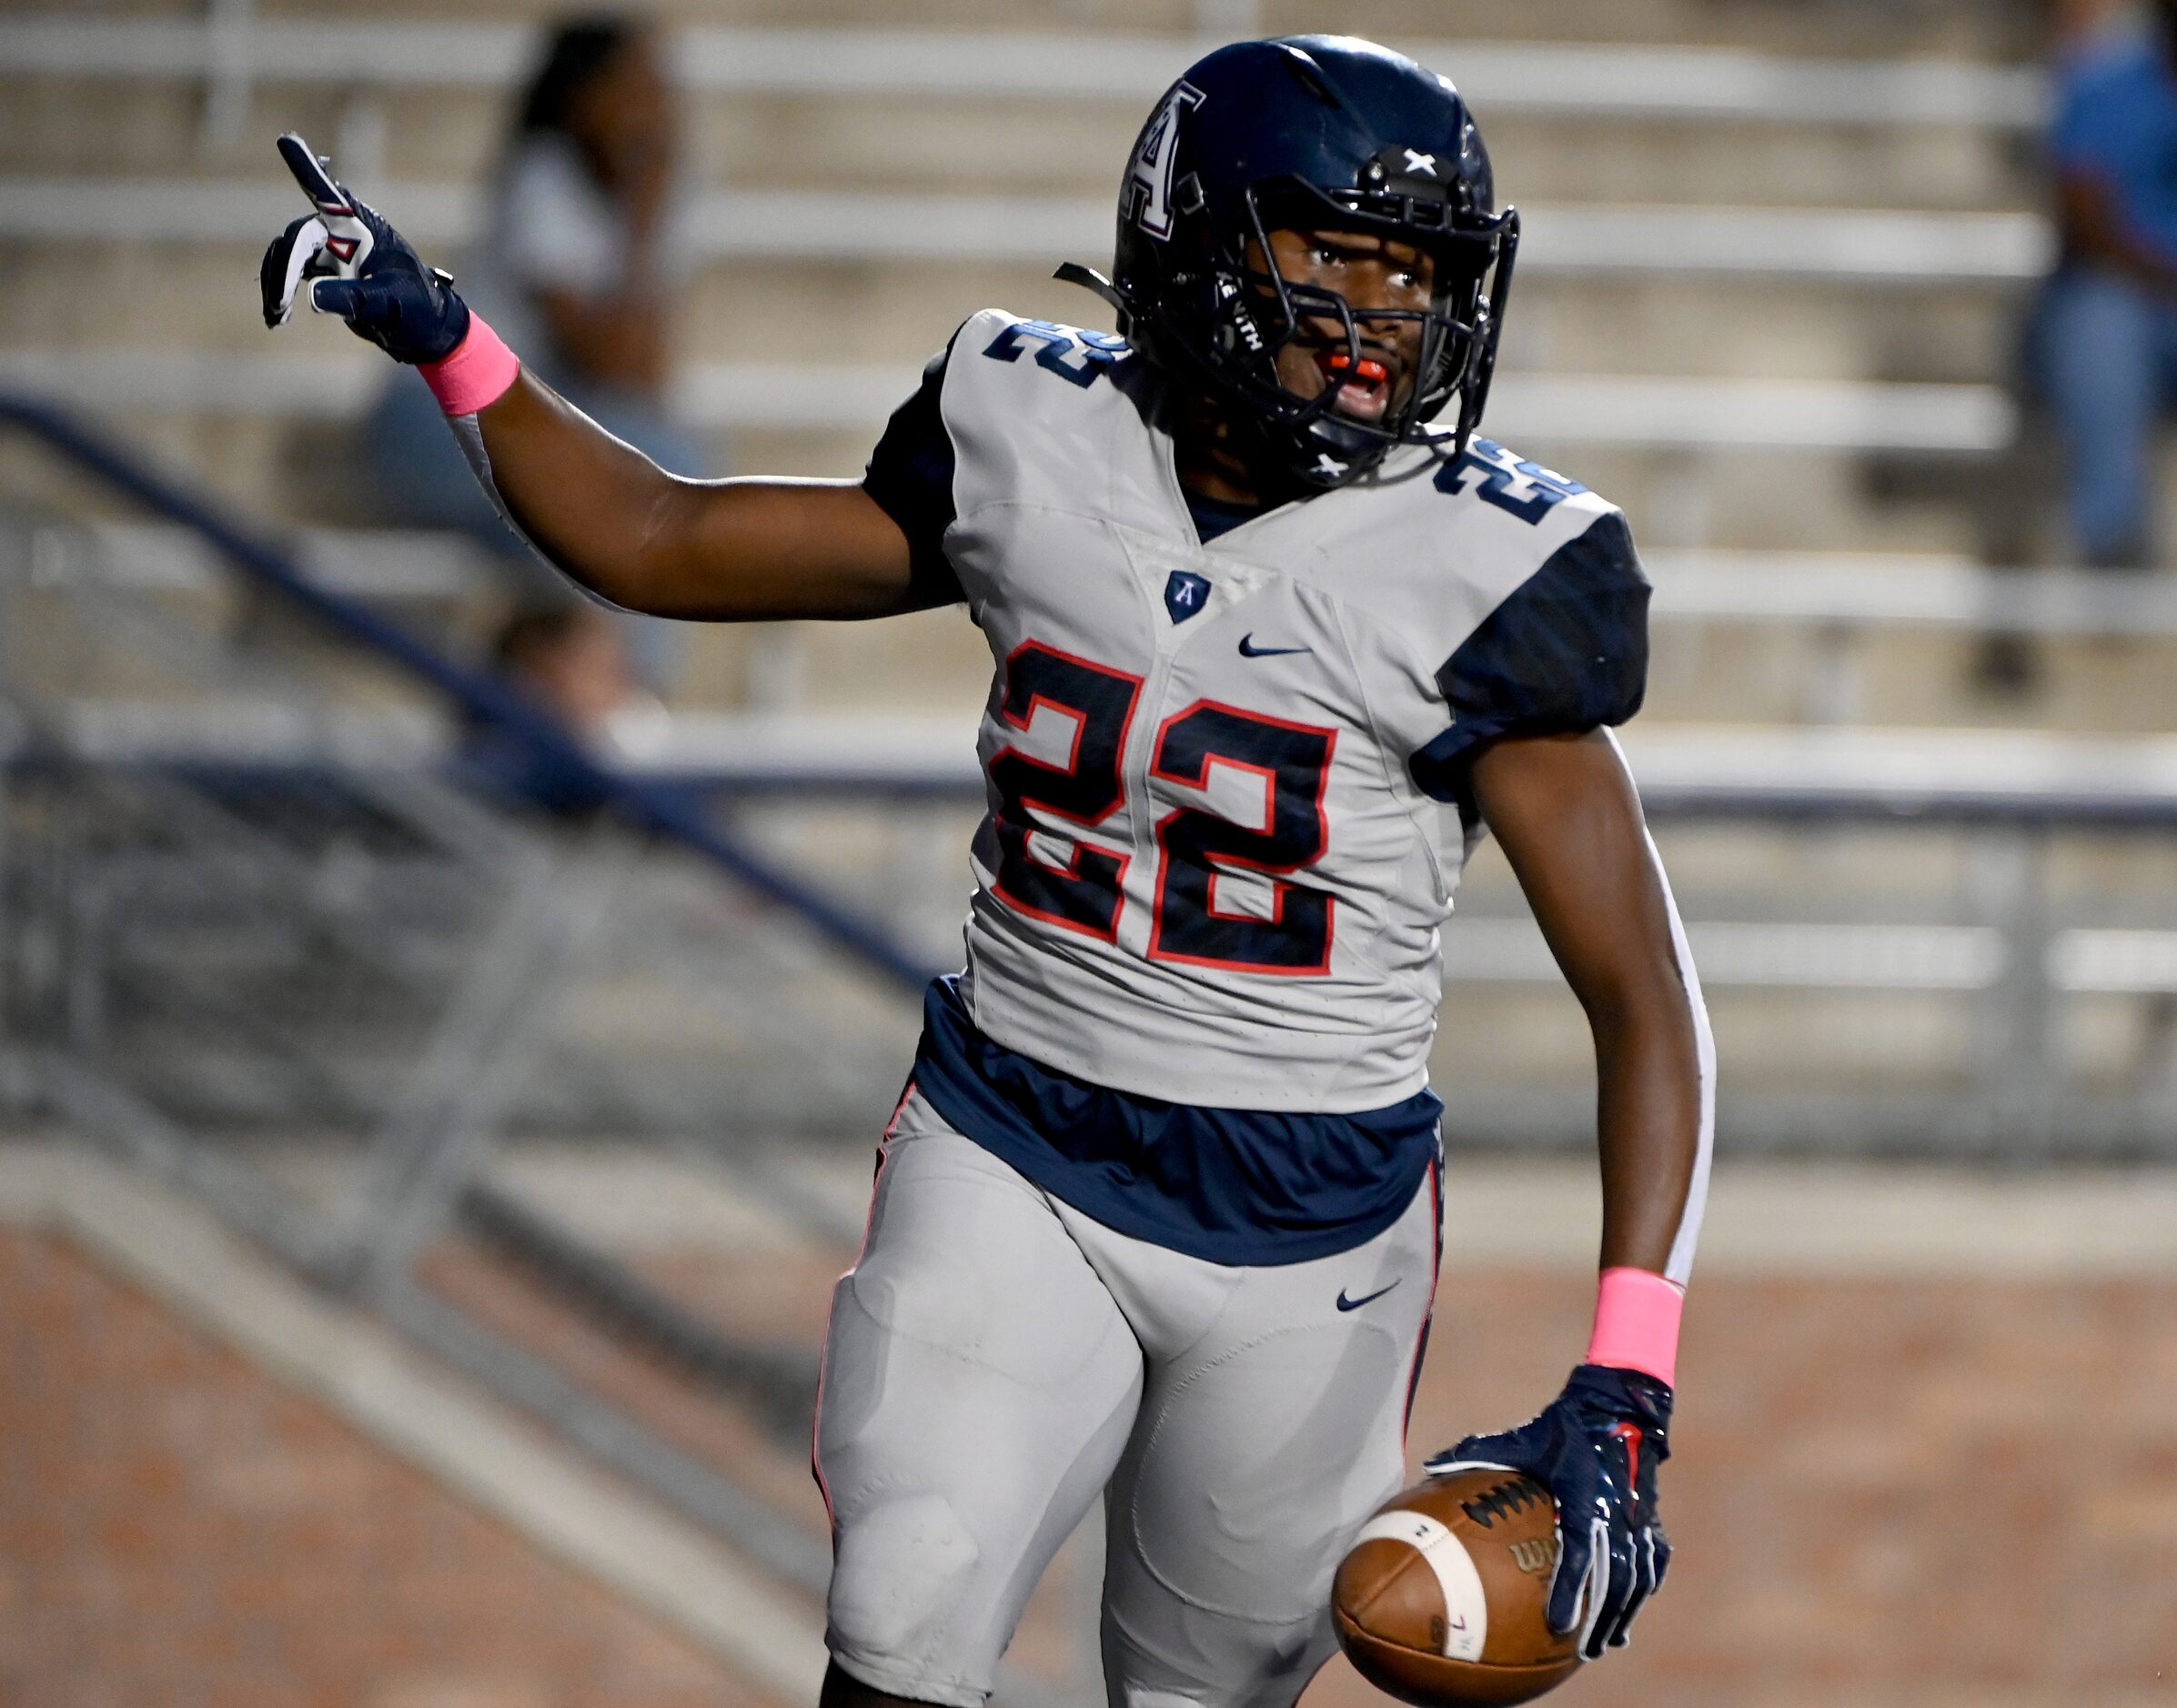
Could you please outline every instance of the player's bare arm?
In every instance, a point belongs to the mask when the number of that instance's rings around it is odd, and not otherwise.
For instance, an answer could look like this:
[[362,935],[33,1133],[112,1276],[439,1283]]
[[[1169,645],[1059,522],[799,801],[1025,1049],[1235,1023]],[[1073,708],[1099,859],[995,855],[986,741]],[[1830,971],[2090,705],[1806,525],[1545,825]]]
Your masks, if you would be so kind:
[[761,479],[695,481],[675,477],[599,427],[545,384],[525,374],[476,417],[497,493],[510,516],[539,550],[569,576],[615,605],[662,617],[707,620],[875,618],[921,608],[934,601],[914,589],[908,541],[900,527],[857,483],[841,481]]
[[445,272],[426,266],[385,218],[338,183],[299,136],[281,137],[281,156],[314,206],[268,248],[259,275],[267,325],[285,325],[299,296],[423,374],[439,397],[488,488],[516,527],[567,576],[614,605],[662,617],[713,620],[879,617],[944,602],[950,592],[919,587],[902,530],[854,483],[773,480],[690,481],[674,476],[606,431],[529,373],[461,301]]
[[1578,1632],[1578,1653],[1590,1661],[1627,1641],[1632,1622],[1668,1570],[1671,1548],[1657,1515],[1657,1469],[1669,1451],[1678,1301],[1689,1257],[1708,1123],[1704,1017],[1667,885],[1615,739],[1599,730],[1498,741],[1476,758],[1469,779],[1475,802],[1505,850],[1556,958],[1588,1017],[1596,1046],[1604,1221],[1596,1336],[1561,1395],[1533,1420],[1515,1430],[1466,1438],[1428,1463],[1432,1474],[1471,1464],[1500,1464],[1537,1477],[1558,1501],[1560,1551],[1547,1612],[1552,1629]]
[[1604,1209],[1601,1268],[1665,1272],[1682,1221],[1698,1154],[1702,1096],[1696,1014],[1673,932],[1670,902],[1630,777],[1614,739],[1598,732],[1500,741],[1476,759],[1471,779],[1477,802],[1519,880],[1538,923],[1591,1026],[1596,1047]]

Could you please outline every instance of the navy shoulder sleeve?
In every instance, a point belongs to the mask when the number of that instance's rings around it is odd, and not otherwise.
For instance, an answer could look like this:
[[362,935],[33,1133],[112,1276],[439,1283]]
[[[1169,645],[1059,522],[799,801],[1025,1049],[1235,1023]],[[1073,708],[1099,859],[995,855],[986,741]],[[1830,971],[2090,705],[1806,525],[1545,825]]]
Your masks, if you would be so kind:
[[1647,619],[1650,586],[1638,563],[1625,517],[1613,510],[1558,550],[1495,609],[1441,668],[1436,678],[1453,715],[1452,727],[1413,755],[1408,767],[1418,787],[1441,800],[1462,799],[1465,769],[1482,748],[1499,738],[1581,731],[1624,723],[1638,710],[1645,692],[1648,656]]
[[893,415],[866,468],[863,488],[902,529],[910,544],[913,591],[919,603],[932,607],[962,601],[965,597],[942,548],[943,536],[955,518],[953,447],[941,413],[941,393],[952,347],[950,342],[926,367],[920,387]]

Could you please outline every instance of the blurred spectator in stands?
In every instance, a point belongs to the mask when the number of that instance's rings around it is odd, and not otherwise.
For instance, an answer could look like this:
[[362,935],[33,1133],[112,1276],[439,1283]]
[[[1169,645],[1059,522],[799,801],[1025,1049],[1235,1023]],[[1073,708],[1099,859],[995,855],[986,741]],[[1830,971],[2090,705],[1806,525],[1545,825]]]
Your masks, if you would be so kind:
[[[679,153],[679,110],[654,33],[634,21],[597,15],[559,25],[525,94],[494,175],[479,246],[459,274],[460,289],[532,370],[611,431],[674,472],[700,476],[714,472],[701,442],[674,423],[669,413],[670,304],[682,270],[674,195]],[[461,527],[512,557],[520,549],[484,500],[422,386],[394,383],[373,411],[367,436],[388,509],[409,525]],[[660,688],[668,626],[630,618],[625,627],[645,676]]]
[[2157,418],[2177,397],[2177,0],[2097,18],[2072,0],[2055,68],[2051,150],[2057,178],[2062,257],[2038,308],[2033,335],[2036,377],[2065,440],[2070,464],[2070,516],[2076,545],[2090,566],[2143,567],[2152,557],[2154,496],[2150,472]]
[[[598,759],[610,766],[649,755],[661,747],[669,724],[663,707],[633,677],[613,618],[602,608],[586,602],[557,602],[520,608],[505,622],[492,644],[491,663],[535,707],[548,713]],[[598,797],[517,732],[480,725],[463,744],[460,762],[469,777],[503,797],[568,815],[600,805]]]

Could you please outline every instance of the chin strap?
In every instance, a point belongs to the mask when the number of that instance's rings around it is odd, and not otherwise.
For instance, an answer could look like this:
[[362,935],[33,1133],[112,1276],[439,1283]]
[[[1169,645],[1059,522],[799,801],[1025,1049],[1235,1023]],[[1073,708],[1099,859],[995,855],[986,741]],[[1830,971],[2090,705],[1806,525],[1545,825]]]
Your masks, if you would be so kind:
[[[1365,434],[1345,430],[1344,424],[1324,415],[1295,431],[1259,422],[1254,424],[1267,458],[1287,478],[1307,491],[1327,491],[1346,485],[1374,470],[1392,447]],[[1126,335],[1134,316],[1125,296],[1111,278],[1084,265],[1066,261],[1054,269],[1053,279],[1091,290],[1116,313],[1120,334]]]
[[1055,280],[1086,288],[1104,300],[1120,317],[1119,330],[1123,333],[1132,315],[1124,296],[1111,279],[1094,269],[1078,263],[1065,262],[1057,266],[1053,276]]

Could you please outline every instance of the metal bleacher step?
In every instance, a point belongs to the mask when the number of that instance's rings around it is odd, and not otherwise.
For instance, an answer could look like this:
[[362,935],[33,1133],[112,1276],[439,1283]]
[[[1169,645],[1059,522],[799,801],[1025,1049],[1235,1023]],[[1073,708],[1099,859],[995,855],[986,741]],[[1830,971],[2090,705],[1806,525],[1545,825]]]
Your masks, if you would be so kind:
[[[1523,206],[1522,276],[1682,275],[1896,286],[2014,285],[2041,276],[2054,255],[2047,221],[2032,214],[1634,204]],[[1108,248],[1114,221],[1109,196],[940,195],[836,188],[821,190],[717,190],[693,199],[685,217],[692,258],[917,260],[1034,264]],[[257,177],[211,180],[110,176],[0,177],[0,240],[83,243],[126,239],[165,245],[258,246],[287,191],[270,171]],[[475,193],[456,184],[403,182],[372,187],[411,240],[452,253],[475,236]]]
[[[1650,615],[1660,623],[1764,623],[1846,630],[1923,628],[1970,633],[1994,631],[2058,637],[2177,638],[2177,584],[2167,579],[2065,568],[1991,569],[1967,558],[1928,554],[1659,549],[1642,554],[1656,591]],[[300,530],[293,541],[304,570],[324,589],[348,599],[459,601],[488,595],[499,585],[493,557],[460,536],[424,530],[315,527]],[[54,541],[78,540],[96,557],[94,574],[108,587],[142,593],[204,593],[226,586],[215,552],[201,538],[176,525],[106,519],[53,532]]]
[[[2039,123],[2045,99],[2033,69],[1953,57],[1897,58],[1890,40],[1862,37],[1853,57],[1809,58],[1727,46],[1582,39],[1535,24],[1530,40],[1495,40],[1502,17],[1447,20],[1440,9],[1389,23],[1386,36],[1458,78],[1490,130],[1502,183],[1517,200],[1652,200],[1659,184],[1687,198],[1997,208],[2017,205],[2021,180],[2008,144]],[[696,100],[693,157],[701,175],[755,186],[1105,191],[1144,105],[1205,44],[1197,33],[1118,29],[1085,34],[1053,8],[971,35],[956,13],[943,29],[901,30],[892,14],[809,28],[695,22],[674,35],[675,69]],[[512,87],[536,53],[535,25],[347,17],[257,19],[246,31],[195,20],[88,20],[50,14],[0,20],[0,76],[21,84],[13,100],[52,106],[126,87],[126,111],[113,126],[29,126],[16,158],[33,170],[127,173],[209,153],[247,163],[254,136],[300,124],[366,184],[428,168],[477,177],[489,170]],[[1711,33],[1719,20],[1706,15],[1687,35]]]
[[[1874,812],[1963,821],[2129,825],[2177,821],[2177,737],[2081,736],[2023,728],[1810,728],[1652,724],[1634,727],[1622,739],[1653,810],[1668,818],[1816,819]],[[640,751],[613,757],[633,774],[727,790],[850,798],[874,790],[983,799],[971,718],[949,716],[693,712],[671,718]],[[240,763],[379,762],[396,767],[428,760],[450,734],[439,721],[414,711],[301,707],[262,697],[219,696],[183,702],[74,699],[53,734],[71,749],[99,760],[166,764],[229,757]]]
[[[1503,41],[1375,26],[1376,35],[1436,67],[1456,66],[1474,99],[1505,111],[1858,125],[2031,127],[2042,118],[2041,82],[2031,68],[1931,57],[1790,57],[1739,47],[1599,40],[1549,30],[1536,19],[1530,39]],[[704,94],[858,91],[943,96],[1009,95],[1141,103],[1154,98],[1205,45],[1193,31],[1080,33],[1049,25],[1060,15],[1046,10],[1041,28],[975,27],[957,6],[942,29],[860,28],[845,20],[806,27],[753,27],[684,22],[673,35],[677,75]],[[0,69],[26,74],[157,80],[186,75],[503,88],[522,73],[535,50],[535,25],[513,22],[261,18],[237,29],[215,20],[90,20],[47,13],[0,23]],[[1372,29],[1355,5],[1342,22],[1357,33]],[[1597,5],[1597,15],[1622,19],[1629,7]]]
[[[301,529],[291,540],[302,568],[319,588],[345,599],[457,602],[489,595],[499,587],[499,577],[491,556],[462,536],[428,530],[318,528]],[[108,519],[46,531],[47,547],[35,538],[25,545],[35,578],[45,573],[35,563],[40,551],[56,572],[86,574],[111,589],[145,594],[210,594],[231,586],[213,548],[200,536],[176,524]],[[93,559],[89,565],[71,565],[67,554],[79,544]]]
[[[2043,100],[2032,70],[1969,60],[1876,58],[1888,42],[1853,43],[1863,59],[1808,59],[1729,48],[1602,41],[1590,45],[1537,25],[1530,41],[1475,40],[1504,27],[1498,17],[1456,18],[1467,30],[1446,30],[1441,10],[1388,33],[1460,78],[1488,126],[1506,191],[1520,201],[1652,201],[1660,184],[1684,199],[1999,209],[2017,206],[2021,180],[2007,141],[2036,123]],[[700,176],[753,186],[1106,192],[1144,104],[1203,45],[1192,33],[1081,32],[1053,9],[988,33],[865,27],[781,28],[700,23],[675,35],[675,64],[697,101],[692,160]],[[367,186],[428,169],[475,177],[488,173],[511,87],[536,50],[533,25],[347,18],[258,20],[245,33],[194,21],[89,21],[49,14],[0,21],[0,76],[27,112],[128,91],[118,123],[101,127],[28,124],[15,158],[27,170],[127,174],[209,154],[250,165],[262,135],[301,125]]]
[[[1544,261],[1523,275],[1507,326],[1503,366],[1508,370],[1648,374],[1695,378],[1969,383],[1989,375],[2015,323],[2019,286],[2008,283],[1858,285],[1781,266],[1772,273],[1606,272],[1598,262],[1557,267]],[[804,252],[727,255],[700,267],[676,296],[676,344],[684,358],[700,362],[800,356],[820,364],[888,363],[910,376],[970,313],[987,306],[1059,321],[1109,325],[1108,311],[1082,289],[1052,280],[1058,259],[1104,260],[1110,234],[1101,226],[1012,260],[929,256],[857,261]],[[364,353],[308,325],[268,338],[257,311],[252,244],[166,244],[122,249],[87,240],[52,238],[11,244],[16,258],[0,277],[0,324],[25,329],[0,347],[96,350],[156,345],[235,358],[320,351],[336,357]],[[425,244],[462,279],[469,265],[460,245]]]
[[[2031,638],[2045,681],[2032,709],[2057,728],[2151,729],[2177,714],[2167,686],[2177,637],[2177,586],[2163,578],[2061,568],[1991,570],[1967,558],[1938,554],[1654,549],[1643,556],[1655,586],[1650,711],[1662,718],[1979,723],[1990,711],[1967,692],[1970,651],[1996,633]],[[973,700],[983,663],[970,633],[953,634],[942,619],[915,619],[894,634],[834,626],[697,628],[680,692],[683,710],[734,704],[750,692],[756,653],[792,678],[798,703],[932,709]],[[390,529],[313,527],[290,537],[305,570],[335,595],[392,606],[437,632],[481,631],[511,594],[505,562],[458,537]],[[230,586],[214,555],[194,535],[163,525],[111,520],[33,528],[11,538],[8,558],[37,586],[84,577],[113,592],[208,601],[207,611],[228,611]]]
[[[1590,446],[1728,450],[1991,452],[2011,442],[2013,406],[1994,386],[1509,373],[1492,396],[1490,428],[1526,448]],[[298,353],[217,357],[179,349],[0,349],[0,383],[97,410],[135,414],[277,416],[300,420],[345,420],[359,413],[387,377],[381,363],[344,354],[330,359]],[[913,387],[914,366],[711,362],[688,365],[674,390],[677,414],[694,426],[711,429],[794,428],[873,436]]]

